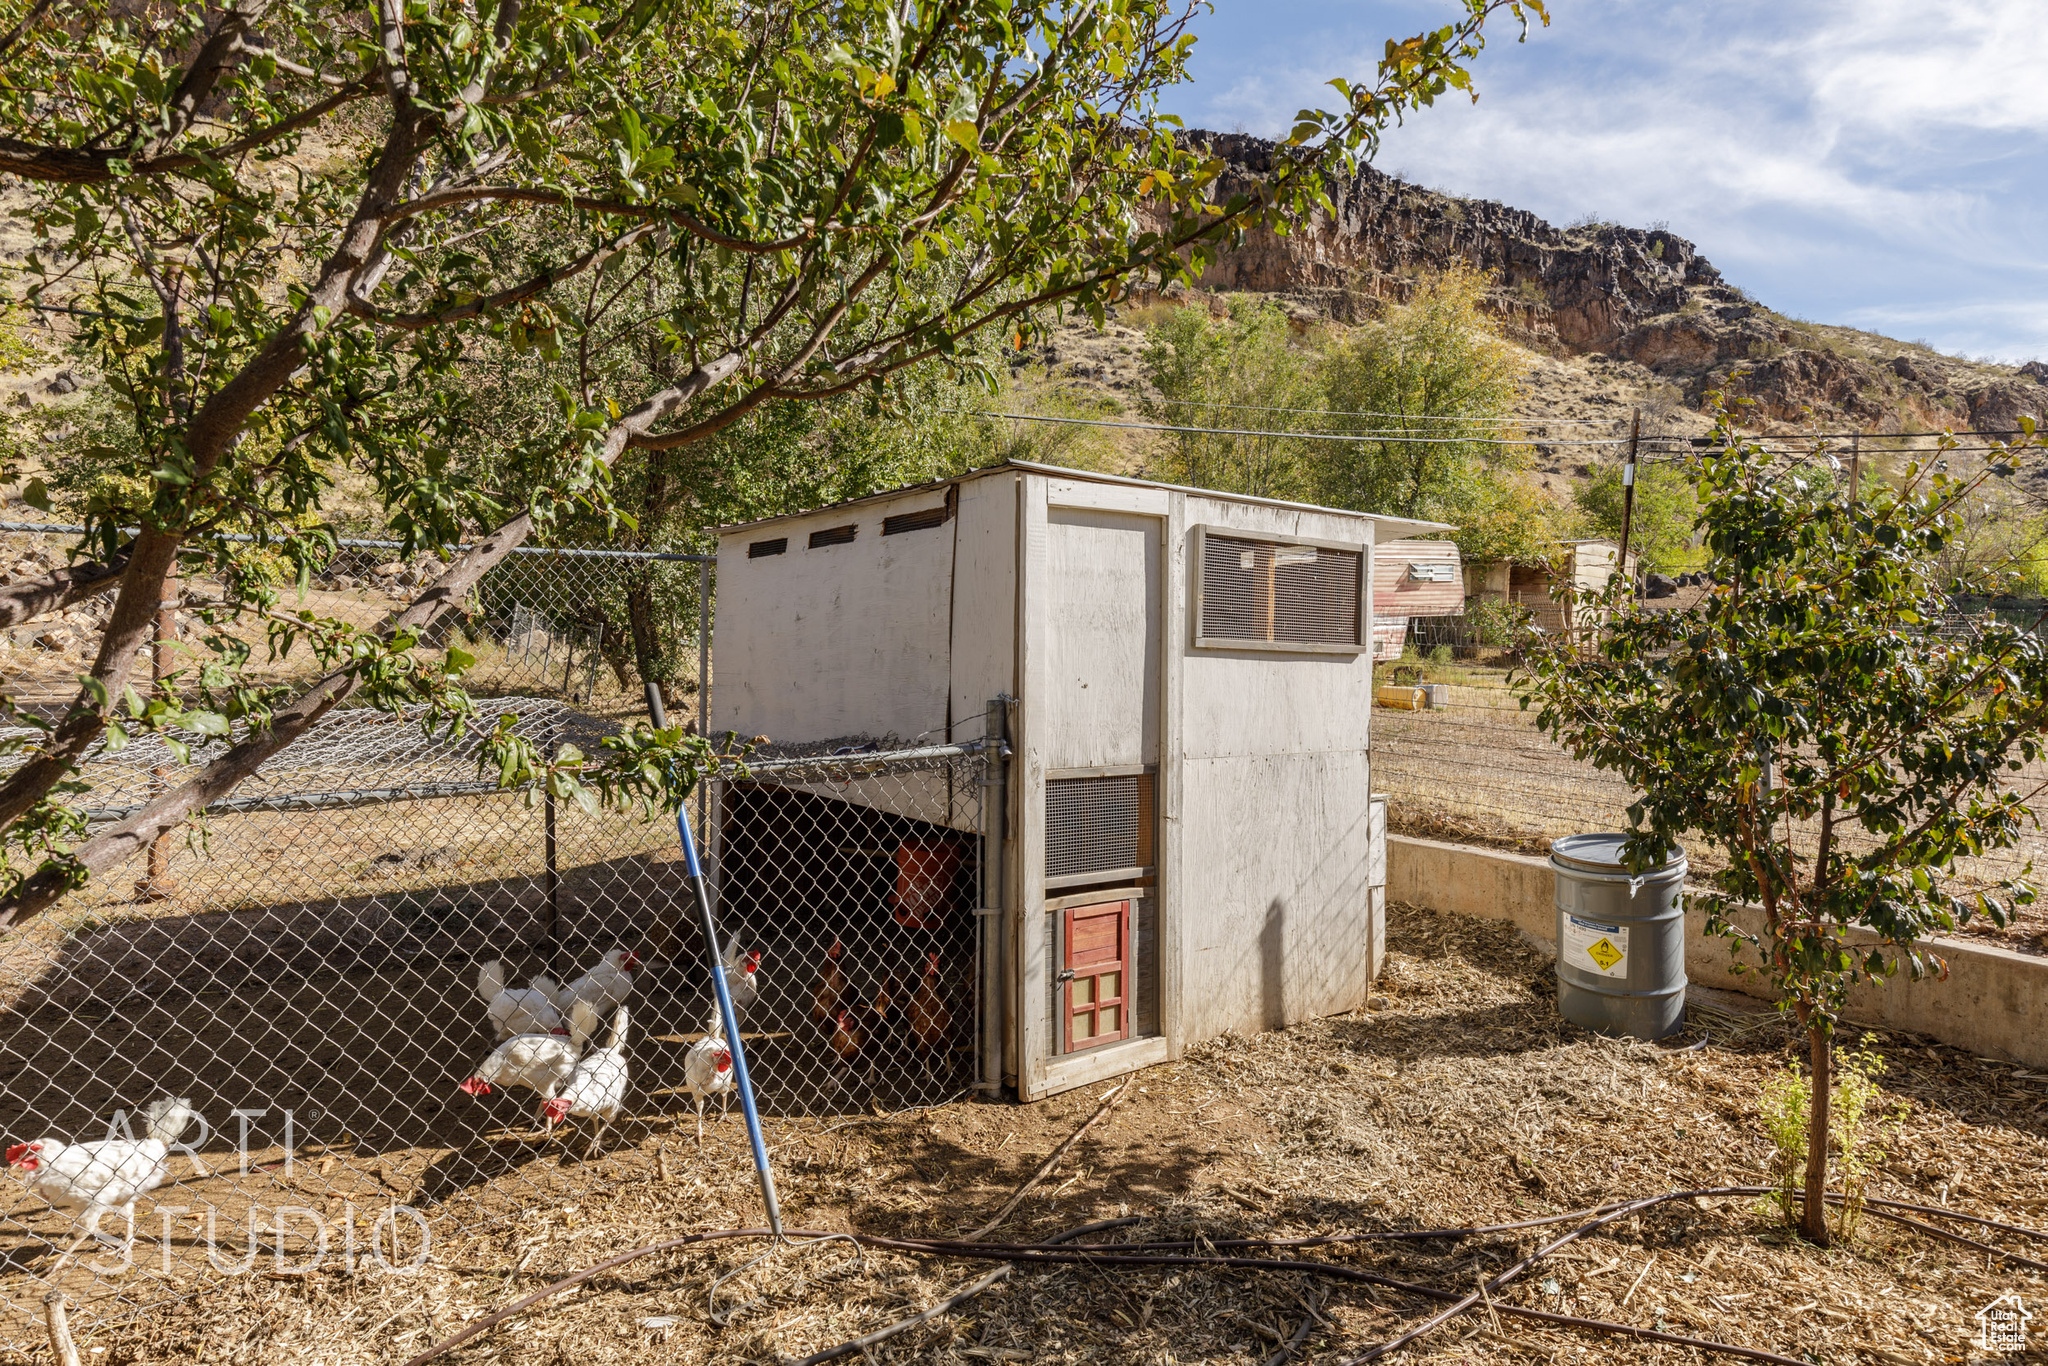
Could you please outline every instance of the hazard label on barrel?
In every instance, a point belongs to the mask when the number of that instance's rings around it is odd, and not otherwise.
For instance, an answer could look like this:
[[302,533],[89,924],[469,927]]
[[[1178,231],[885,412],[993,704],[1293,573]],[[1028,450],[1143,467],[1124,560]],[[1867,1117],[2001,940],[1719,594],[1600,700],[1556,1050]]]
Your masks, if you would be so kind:
[[1588,920],[1574,915],[1566,915],[1560,949],[1563,961],[1582,970],[1608,977],[1625,977],[1629,930],[1625,927]]

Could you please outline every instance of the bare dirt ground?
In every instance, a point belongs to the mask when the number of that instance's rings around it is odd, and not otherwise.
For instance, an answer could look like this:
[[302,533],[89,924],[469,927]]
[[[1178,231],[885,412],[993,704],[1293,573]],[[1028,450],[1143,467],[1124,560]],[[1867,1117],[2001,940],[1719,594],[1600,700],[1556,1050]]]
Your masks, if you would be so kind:
[[[1797,1051],[1777,1016],[1696,1005],[1677,1047],[1597,1039],[1554,1016],[1543,960],[1502,926],[1397,907],[1380,1008],[1214,1045],[1138,1076],[1126,1101],[1078,1144],[993,1237],[1025,1242],[1098,1218],[1141,1219],[1097,1239],[1272,1237],[1508,1222],[1663,1190],[1759,1183],[1767,1152],[1756,1120],[1758,1085]],[[533,1190],[515,1221],[465,1241],[440,1242],[416,1275],[271,1272],[230,1279],[160,1270],[145,1236],[129,1296],[181,1298],[83,1337],[90,1362],[395,1363],[554,1279],[625,1249],[688,1232],[758,1224],[758,1199],[737,1120],[719,1126],[700,1155],[673,1118],[597,1159],[601,1183],[569,1157],[540,1157],[524,1169]],[[2003,1292],[2038,1298],[2043,1277],[1873,1219],[1856,1241],[1822,1252],[1792,1239],[1756,1198],[1677,1203],[1607,1226],[1500,1293],[1496,1301],[1604,1318],[1830,1363],[1967,1361],[1977,1310]],[[1241,1270],[1030,1266],[962,1307],[874,1349],[871,1360],[895,1362],[1267,1362],[1279,1337],[1310,1324],[1300,1360],[1339,1362],[1421,1318],[1434,1306],[1382,1288]],[[726,1287],[732,1326],[715,1330],[704,1317],[709,1279],[758,1254],[758,1244],[736,1241],[638,1259],[481,1336],[444,1359],[460,1363],[783,1362],[907,1316],[986,1272],[988,1263],[872,1251],[856,1264],[842,1244],[779,1253]],[[965,1102],[900,1116],[769,1122],[786,1215],[792,1227],[956,1237],[978,1226],[1098,1105],[1099,1087],[1030,1107]],[[1864,1035],[1889,1060],[1884,1102],[1901,1110],[1874,1192],[2033,1225],[2048,1223],[2048,1080],[1910,1038]],[[1598,1336],[1479,1312],[1435,1332],[1401,1359],[1476,1363],[1697,1361],[1690,1349]],[[1528,1233],[1403,1243],[1365,1242],[1293,1254],[1462,1291],[1536,1244]],[[549,1198],[549,1171],[578,1186]]]

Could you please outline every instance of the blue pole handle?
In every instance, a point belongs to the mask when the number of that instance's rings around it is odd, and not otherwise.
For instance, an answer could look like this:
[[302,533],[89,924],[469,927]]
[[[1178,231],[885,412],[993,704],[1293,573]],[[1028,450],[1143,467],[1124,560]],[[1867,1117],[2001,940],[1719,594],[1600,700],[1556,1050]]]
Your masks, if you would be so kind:
[[677,808],[677,824],[686,866],[686,875],[694,893],[717,1002],[724,1025],[769,1227],[778,1240],[783,1236],[779,1204],[743,1050],[739,1024],[732,1002],[717,941],[717,929],[706,880],[703,874],[685,803]]

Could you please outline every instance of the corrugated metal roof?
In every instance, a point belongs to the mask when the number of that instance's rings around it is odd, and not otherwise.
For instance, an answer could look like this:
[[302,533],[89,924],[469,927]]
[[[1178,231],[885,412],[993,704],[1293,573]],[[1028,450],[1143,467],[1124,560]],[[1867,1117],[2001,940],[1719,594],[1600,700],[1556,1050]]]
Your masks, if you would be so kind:
[[1375,524],[1378,539],[1390,539],[1424,532],[1454,530],[1452,525],[1416,520],[1166,483],[1023,461],[1012,460],[963,474],[894,489],[812,509],[718,527],[715,533],[721,536],[756,529],[773,524],[902,497],[925,490],[934,490],[1007,471],[1020,471],[1096,483],[1181,492],[1241,504],[1365,520]]

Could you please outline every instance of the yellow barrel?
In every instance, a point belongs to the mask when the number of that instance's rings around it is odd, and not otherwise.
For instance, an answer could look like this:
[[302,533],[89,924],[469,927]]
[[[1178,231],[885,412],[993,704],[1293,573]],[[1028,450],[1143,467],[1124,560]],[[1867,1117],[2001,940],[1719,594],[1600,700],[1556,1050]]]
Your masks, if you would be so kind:
[[1422,686],[1382,685],[1376,689],[1375,697],[1378,704],[1385,707],[1410,710],[1426,709],[1427,703],[1427,692]]

